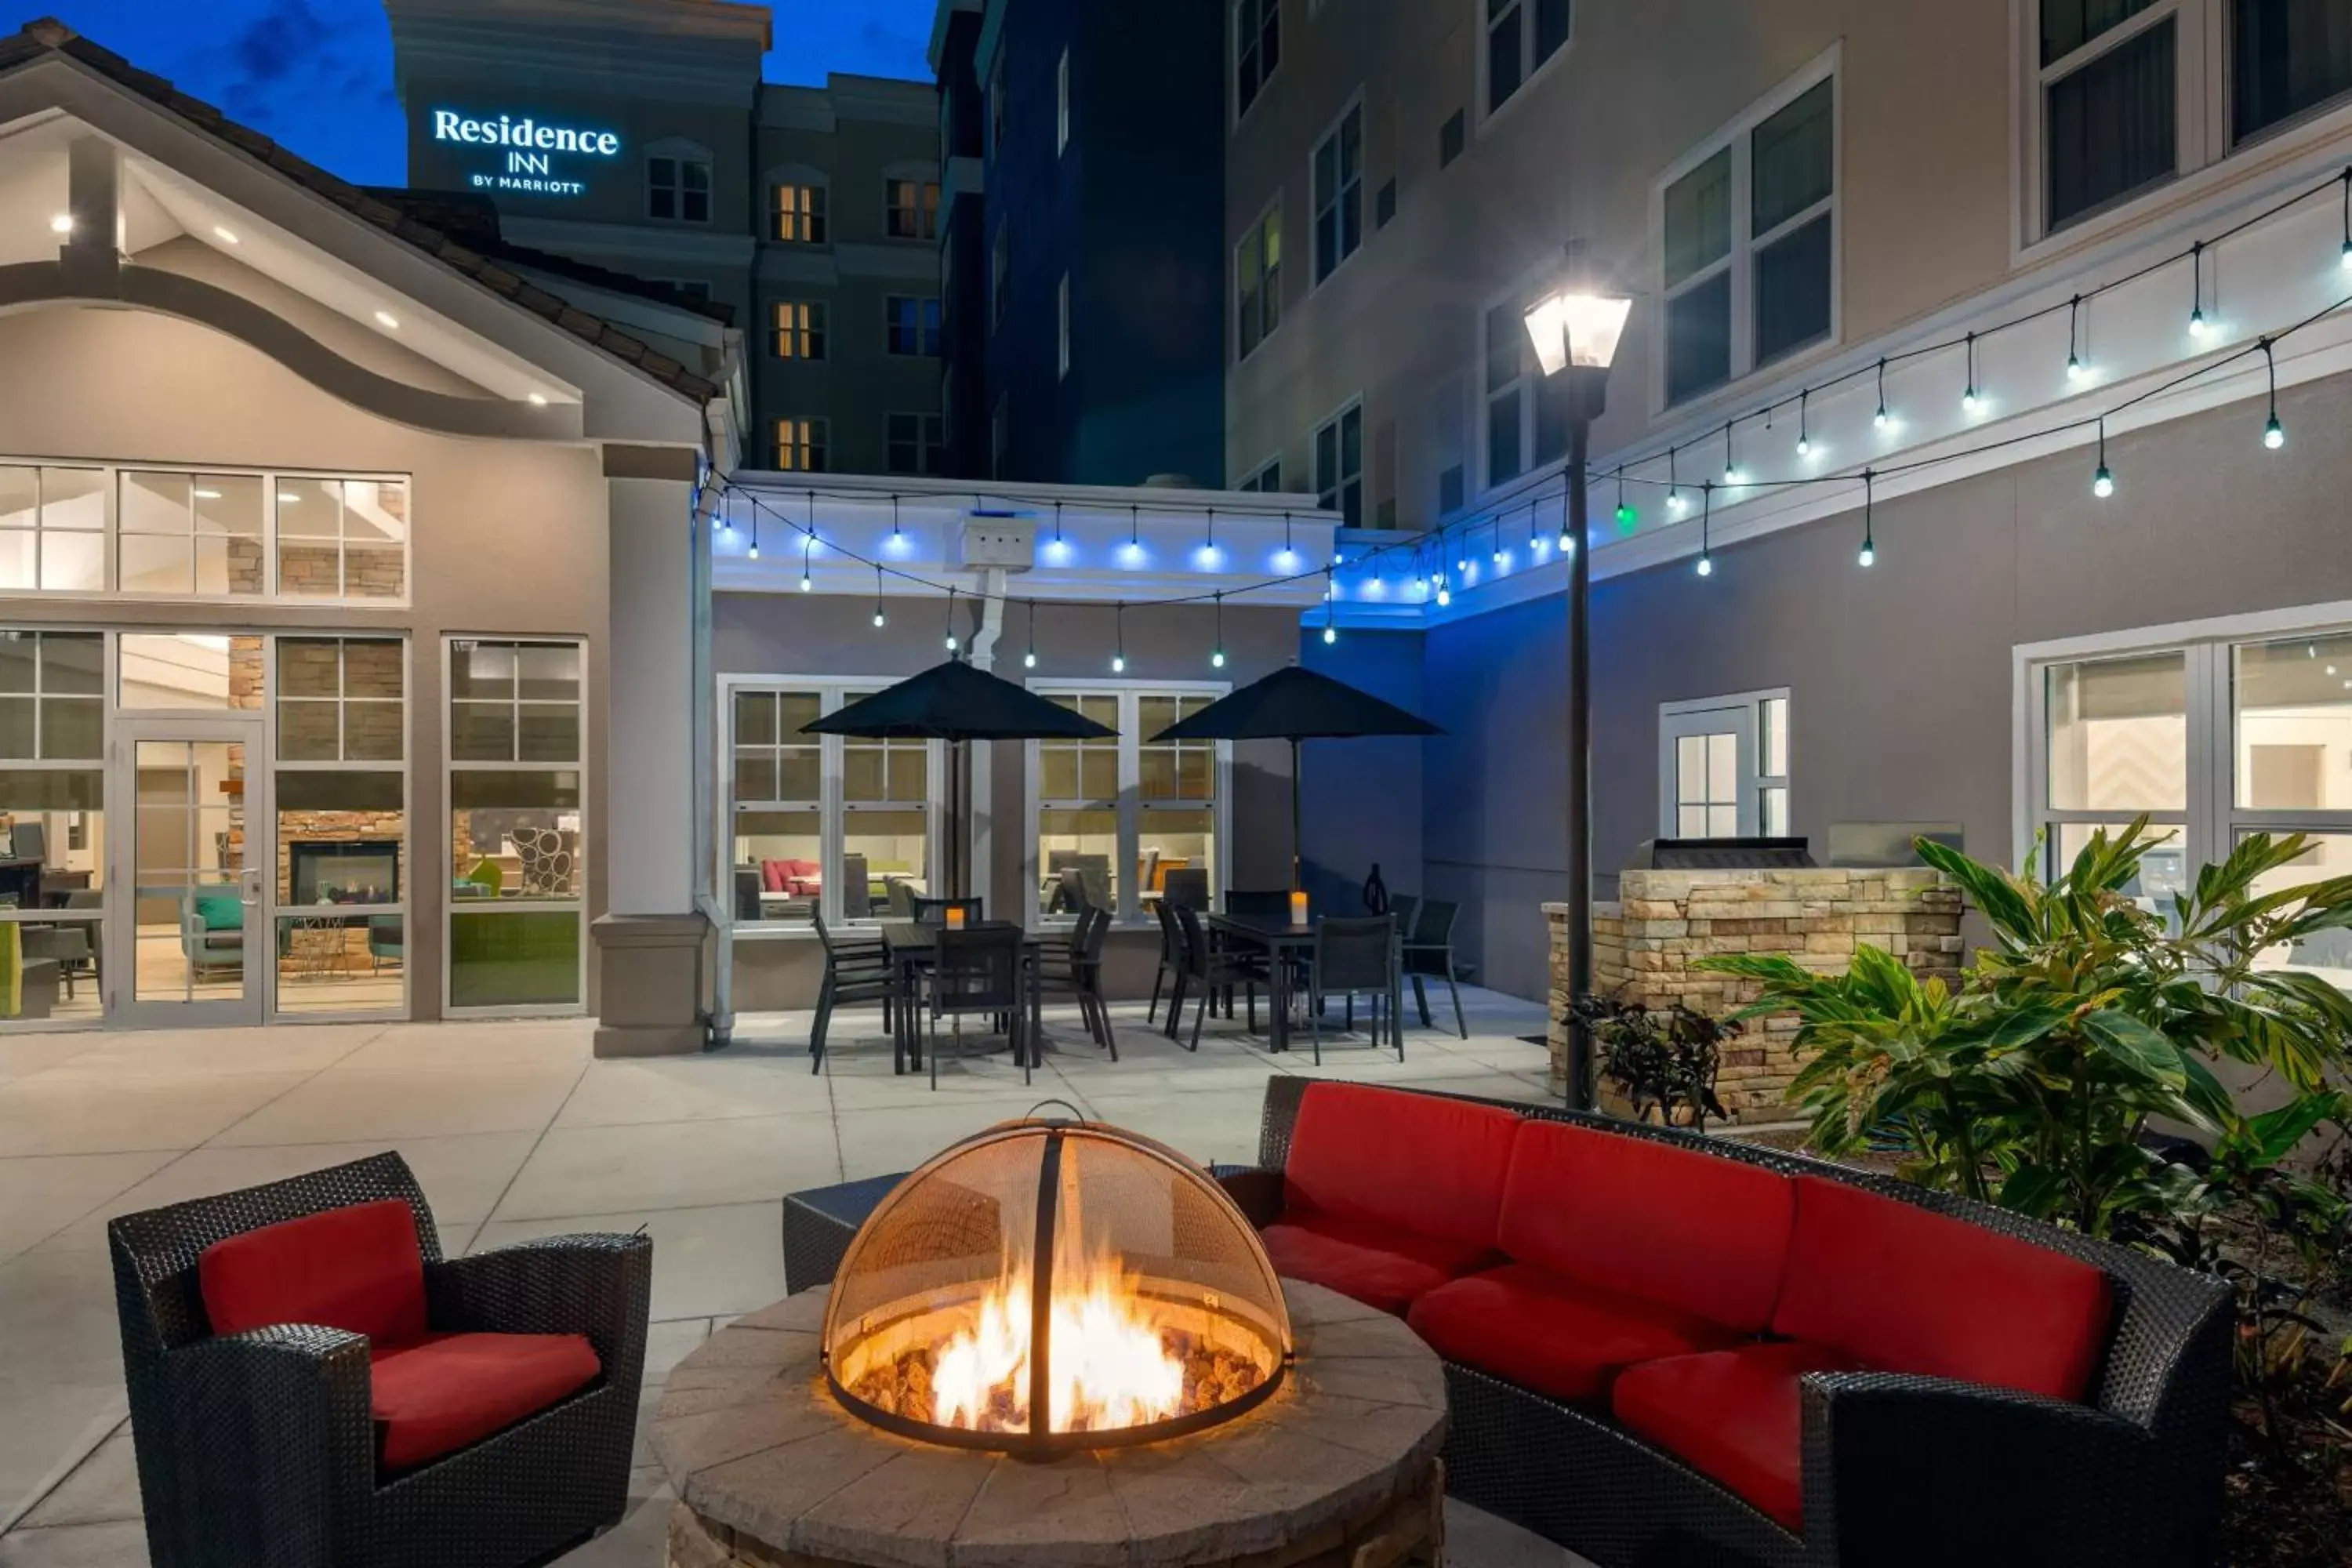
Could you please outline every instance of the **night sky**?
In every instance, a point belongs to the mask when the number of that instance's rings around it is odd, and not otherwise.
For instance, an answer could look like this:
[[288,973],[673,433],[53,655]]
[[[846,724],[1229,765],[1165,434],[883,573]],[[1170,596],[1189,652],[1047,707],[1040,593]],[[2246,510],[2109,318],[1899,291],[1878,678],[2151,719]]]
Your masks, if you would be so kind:
[[[49,15],[345,178],[362,184],[395,184],[404,182],[404,125],[393,89],[389,27],[381,0],[0,0],[0,33]],[[924,54],[937,0],[775,0],[775,47],[767,58],[765,75],[772,81],[818,84],[831,71],[929,78]]]

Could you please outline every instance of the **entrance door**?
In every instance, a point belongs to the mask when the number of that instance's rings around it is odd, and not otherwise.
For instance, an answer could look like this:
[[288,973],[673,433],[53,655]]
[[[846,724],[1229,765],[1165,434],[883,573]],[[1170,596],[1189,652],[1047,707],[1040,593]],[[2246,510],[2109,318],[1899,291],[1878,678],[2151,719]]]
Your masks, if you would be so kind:
[[146,1027],[259,1024],[263,1017],[266,973],[272,964],[264,884],[273,855],[262,725],[258,715],[119,721],[108,798],[133,803],[130,833],[114,835],[110,885],[132,896],[110,900],[110,1018],[118,1026]]
[[1700,839],[1786,835],[1788,831],[1787,695],[1774,690],[1709,701],[1669,705],[1662,710],[1660,735],[1660,835],[1670,838]]

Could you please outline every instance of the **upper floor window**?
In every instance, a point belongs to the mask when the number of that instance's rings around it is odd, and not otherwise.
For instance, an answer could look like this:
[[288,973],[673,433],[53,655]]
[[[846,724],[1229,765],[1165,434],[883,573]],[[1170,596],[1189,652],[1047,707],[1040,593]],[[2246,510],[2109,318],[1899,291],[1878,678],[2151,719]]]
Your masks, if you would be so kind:
[[887,460],[889,472],[910,475],[934,475],[944,471],[945,415],[924,412],[889,413],[886,417]]
[[1485,63],[1486,81],[1486,110],[1490,114],[1502,106],[1537,69],[1557,53],[1570,35],[1572,11],[1571,0],[1483,0],[1486,31]]
[[1267,209],[1244,236],[1235,251],[1236,358],[1245,358],[1279,324],[1281,310],[1281,215],[1278,202]]
[[1282,466],[1280,458],[1276,457],[1268,460],[1234,484],[1234,489],[1239,491],[1255,493],[1279,492],[1282,489]]
[[777,240],[793,243],[823,244],[827,242],[826,190],[822,184],[781,183],[772,185],[771,216],[772,232]]
[[1056,154],[1066,151],[1069,143],[1071,132],[1070,58],[1066,45],[1059,56],[1056,70]]
[[1542,374],[1525,325],[1523,303],[1515,299],[1489,309],[1485,321],[1484,369],[1486,429],[1487,440],[1486,485],[1496,486],[1566,454],[1569,377],[1548,377]]
[[1787,836],[1790,830],[1789,693],[1776,690],[1663,704],[1660,710],[1660,836],[1690,839]]
[[1344,526],[1359,526],[1362,517],[1362,453],[1360,402],[1352,402],[1315,430],[1312,444],[1314,479],[1321,507],[1340,514]]
[[774,352],[779,358],[821,362],[827,357],[828,306],[823,301],[780,301],[774,307],[775,321]]
[[889,354],[904,356],[937,356],[940,352],[941,321],[940,300],[929,297],[890,296],[886,298],[887,344]]
[[1279,0],[1234,0],[1234,12],[1235,116],[1246,113],[1280,62],[1280,40]]
[[1350,106],[1315,148],[1311,160],[1314,210],[1314,275],[1318,285],[1360,246],[1362,232],[1362,109],[1360,101]]
[[894,178],[886,181],[886,233],[892,238],[929,240],[937,237],[940,186],[937,181]]
[[707,225],[711,219],[713,178],[711,160],[707,153],[680,149],[651,154],[646,159],[646,212],[650,218]]
[[1790,93],[1785,90],[1734,127],[1717,146],[1687,159],[1661,193],[1665,398],[1669,405],[1695,397],[1790,353],[1830,337],[1833,331],[1836,224],[1834,77],[1825,75]]
[[777,468],[783,471],[828,472],[829,420],[822,417],[797,416],[779,419],[776,423]]

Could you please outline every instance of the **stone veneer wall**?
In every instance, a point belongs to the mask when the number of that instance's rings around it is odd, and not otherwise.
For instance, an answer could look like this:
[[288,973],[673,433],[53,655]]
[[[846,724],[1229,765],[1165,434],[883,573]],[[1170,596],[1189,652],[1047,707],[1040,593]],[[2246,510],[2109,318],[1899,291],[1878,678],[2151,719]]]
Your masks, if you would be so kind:
[[[1661,1010],[1679,1000],[1698,1011],[1719,1016],[1755,998],[1754,984],[1690,969],[1696,960],[1717,953],[1779,952],[1817,972],[1843,972],[1859,942],[1888,952],[1921,975],[1955,979],[1962,961],[1961,894],[1932,868],[1832,868],[1698,871],[1627,870],[1620,876],[1620,901],[1594,908],[1594,989]],[[1753,1124],[1790,1119],[1785,1093],[1797,1069],[1793,1014],[1751,1020],[1725,1047],[1717,1093],[1735,1121]],[[1555,1089],[1565,1084],[1568,950],[1565,904],[1546,904],[1550,931],[1550,1074]]]

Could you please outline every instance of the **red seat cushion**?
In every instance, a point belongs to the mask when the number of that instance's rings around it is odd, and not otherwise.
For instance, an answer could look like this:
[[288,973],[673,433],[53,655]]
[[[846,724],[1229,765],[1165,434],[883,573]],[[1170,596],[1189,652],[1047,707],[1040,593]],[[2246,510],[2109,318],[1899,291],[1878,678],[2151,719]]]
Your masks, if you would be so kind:
[[1592,1401],[1603,1398],[1621,1370],[1634,1364],[1736,1343],[1738,1334],[1687,1312],[1572,1280],[1528,1264],[1513,1264],[1437,1285],[1413,1303],[1407,1319],[1411,1326],[1443,1357],[1564,1401]]
[[345,1330],[380,1342],[404,1342],[423,1336],[426,1326],[424,1271],[415,1215],[404,1200],[389,1199],[320,1212],[242,1233],[205,1247],[198,1260],[198,1285],[214,1333],[232,1334],[275,1324],[312,1324]]
[[1261,1238],[1278,1274],[1319,1284],[1385,1311],[1401,1315],[1419,1295],[1492,1259],[1489,1249],[1371,1223],[1349,1220],[1307,1209],[1291,1211],[1264,1232]]
[[1359,1085],[1317,1081],[1307,1089],[1296,1121],[1285,1170],[1286,1208],[1311,1208],[1322,1215],[1389,1226],[1487,1251],[1496,1246],[1496,1225],[1518,1116],[1500,1108]]
[[415,1342],[377,1347],[372,1356],[372,1411],[381,1436],[381,1461],[389,1469],[405,1469],[469,1446],[573,1393],[600,1375],[602,1363],[586,1337],[574,1334],[427,1334]]
[[1518,1127],[1498,1226],[1498,1242],[1504,1253],[1573,1279],[1639,1297],[1753,1334],[1769,1323],[1781,1284],[1795,1205],[1790,1180],[1761,1167],[1636,1136],[1604,1132],[1564,1123],[1528,1120]]
[[2098,1268],[2066,1255],[1841,1183],[1806,1176],[1796,1178],[1797,1210],[1788,1275],[1771,1326],[1777,1334],[1834,1348],[1888,1370],[1988,1384],[2067,1400],[2080,1400],[2101,1356],[2114,1309],[2111,1283]]
[[786,861],[770,858],[761,861],[761,886],[764,891],[771,893],[783,893],[786,889],[787,880]]
[[1804,1373],[1865,1369],[1861,1363],[1836,1351],[1800,1342],[1781,1342],[1655,1361],[1627,1369],[1614,1384],[1612,1412],[1624,1426],[1677,1456],[1792,1531],[1802,1531],[1801,1377]]

